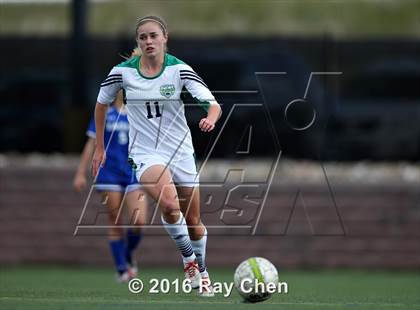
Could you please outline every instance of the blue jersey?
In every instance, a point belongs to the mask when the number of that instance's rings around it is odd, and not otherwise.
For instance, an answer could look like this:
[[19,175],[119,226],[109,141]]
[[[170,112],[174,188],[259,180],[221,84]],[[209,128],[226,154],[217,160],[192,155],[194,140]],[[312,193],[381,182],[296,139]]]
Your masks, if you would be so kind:
[[[123,186],[127,186],[131,184],[136,184],[137,182],[132,169],[128,162],[128,135],[129,125],[126,113],[120,113],[111,105],[107,111],[104,134],[104,143],[106,150],[106,159],[104,167],[100,169],[98,177],[96,181],[97,184],[114,184]],[[94,119],[92,119],[87,130],[87,135],[92,138],[96,138],[96,131]]]

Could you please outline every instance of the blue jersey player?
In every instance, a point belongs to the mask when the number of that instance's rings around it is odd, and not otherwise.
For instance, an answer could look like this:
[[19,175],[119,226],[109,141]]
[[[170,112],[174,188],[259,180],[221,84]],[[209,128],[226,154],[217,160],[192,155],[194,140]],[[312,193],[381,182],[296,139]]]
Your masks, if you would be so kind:
[[[105,128],[105,142],[107,146],[106,154],[107,158],[104,166],[99,171],[95,184],[95,189],[99,191],[103,196],[108,209],[109,219],[111,225],[109,231],[109,244],[117,272],[117,282],[126,282],[137,275],[137,267],[133,258],[133,252],[141,241],[142,237],[142,233],[140,228],[128,229],[124,237],[124,230],[118,225],[121,223],[119,213],[121,204],[124,200],[130,214],[136,214],[134,221],[131,225],[136,226],[144,225],[146,214],[146,205],[144,193],[140,190],[139,184],[131,167],[128,162],[128,129],[129,127],[127,117],[122,101],[122,94],[119,93],[114,103],[107,112]],[[86,186],[86,173],[92,158],[95,146],[95,142],[96,132],[94,120],[92,118],[87,131],[88,140],[85,145],[73,184],[77,191],[82,191]]]

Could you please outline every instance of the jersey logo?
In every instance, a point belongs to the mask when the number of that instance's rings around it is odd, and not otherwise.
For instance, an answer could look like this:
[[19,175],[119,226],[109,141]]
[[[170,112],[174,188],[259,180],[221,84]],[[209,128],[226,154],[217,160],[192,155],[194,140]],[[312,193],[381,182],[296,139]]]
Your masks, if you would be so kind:
[[160,87],[160,91],[161,95],[167,98],[170,98],[175,92],[175,88],[174,84],[165,84]]

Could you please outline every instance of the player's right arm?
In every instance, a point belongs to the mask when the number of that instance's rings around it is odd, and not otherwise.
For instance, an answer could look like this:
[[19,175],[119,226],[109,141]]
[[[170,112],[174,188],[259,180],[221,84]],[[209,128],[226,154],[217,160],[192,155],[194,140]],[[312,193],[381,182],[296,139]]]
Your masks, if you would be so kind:
[[89,165],[92,159],[95,148],[95,139],[91,137],[89,137],[84,147],[81,155],[79,164],[73,181],[73,185],[74,189],[78,192],[80,192],[86,188],[87,181],[86,174],[88,170]]
[[101,85],[95,109],[95,116],[96,138],[95,152],[93,157],[92,164],[92,174],[95,179],[101,166],[102,168],[106,159],[104,140],[104,136],[105,122],[108,105],[112,103],[115,99],[118,91],[122,88],[122,74],[119,67],[114,67],[106,78]]
[[95,116],[96,138],[95,150],[92,162],[92,174],[95,179],[101,166],[102,168],[106,159],[105,149],[104,142],[104,135],[105,121],[108,105],[97,102],[95,109]]

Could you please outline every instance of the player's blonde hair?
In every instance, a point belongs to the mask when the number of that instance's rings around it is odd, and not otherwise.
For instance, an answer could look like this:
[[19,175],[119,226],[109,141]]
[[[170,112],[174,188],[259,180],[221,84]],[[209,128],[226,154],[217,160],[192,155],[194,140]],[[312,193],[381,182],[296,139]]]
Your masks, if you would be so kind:
[[142,25],[147,22],[153,22],[157,23],[160,27],[165,37],[166,37],[168,33],[167,29],[167,25],[165,21],[160,17],[152,15],[148,15],[150,16],[146,16],[137,19],[136,28],[136,37],[137,39],[138,32],[138,28]]
[[[142,52],[141,51],[138,47],[136,47],[132,50],[131,55],[130,55],[119,54],[121,57],[127,60],[134,57],[139,56],[141,56]],[[122,89],[118,91],[115,99],[113,103],[114,105],[123,106],[124,100],[124,94]]]
[[130,56],[130,58],[133,57],[137,56],[141,56],[142,52],[140,48],[139,47],[135,47],[132,52]]
[[134,57],[139,56],[143,55],[142,54],[142,52],[140,48],[136,47],[132,50],[132,51],[130,55],[126,54],[119,54],[120,56],[126,60],[127,60]]

